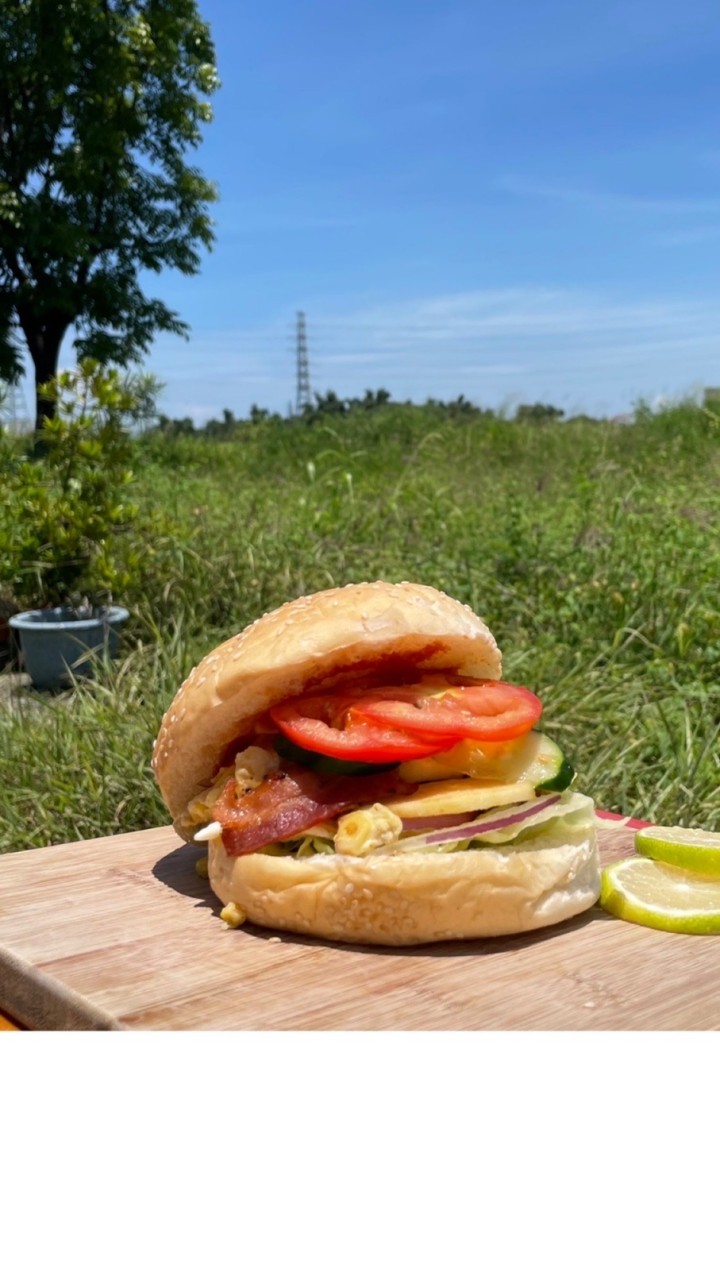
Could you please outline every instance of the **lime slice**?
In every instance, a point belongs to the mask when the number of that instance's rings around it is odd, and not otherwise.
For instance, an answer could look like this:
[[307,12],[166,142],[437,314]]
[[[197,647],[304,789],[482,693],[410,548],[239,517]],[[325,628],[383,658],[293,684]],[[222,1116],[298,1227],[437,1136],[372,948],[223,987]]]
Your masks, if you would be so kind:
[[674,932],[698,934],[720,933],[720,877],[709,877],[641,857],[631,857],[608,866],[602,873],[600,905],[611,915],[652,928]]
[[720,834],[699,829],[678,827],[649,826],[635,833],[635,848],[638,853],[659,861],[703,874],[720,876]]

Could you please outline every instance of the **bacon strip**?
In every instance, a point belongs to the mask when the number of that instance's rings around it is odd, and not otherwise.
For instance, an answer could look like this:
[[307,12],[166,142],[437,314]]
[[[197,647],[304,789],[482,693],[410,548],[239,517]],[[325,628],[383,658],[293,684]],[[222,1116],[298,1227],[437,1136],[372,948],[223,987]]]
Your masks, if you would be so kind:
[[378,801],[392,794],[405,794],[414,789],[413,785],[403,781],[394,770],[367,775],[340,776],[316,774],[294,763],[284,762],[282,768],[269,775],[257,788],[236,799],[234,778],[229,779],[212,811],[213,820],[220,822],[223,828],[222,838],[226,853],[231,857],[251,853],[270,843],[290,839],[312,825],[333,819],[343,813]]

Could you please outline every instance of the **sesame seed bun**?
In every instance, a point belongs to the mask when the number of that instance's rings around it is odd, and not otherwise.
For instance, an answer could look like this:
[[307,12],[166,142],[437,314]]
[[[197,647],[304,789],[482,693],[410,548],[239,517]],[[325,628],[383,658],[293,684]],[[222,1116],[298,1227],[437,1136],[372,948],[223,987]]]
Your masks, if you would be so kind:
[[270,707],[309,688],[327,688],[349,677],[387,671],[389,663],[398,662],[411,678],[414,671],[446,670],[470,677],[497,679],[501,674],[501,653],[488,627],[468,607],[433,587],[418,584],[374,582],[332,588],[288,603],[267,614],[209,653],[189,675],[163,717],[151,760],[159,787],[179,835],[191,840],[193,833],[181,819],[189,800],[210,783],[231,746],[251,731],[256,720]]
[[[208,851],[209,881],[220,902],[236,905],[254,924],[348,943],[406,946],[451,939],[494,937],[550,926],[588,909],[598,899],[600,879],[593,802],[586,797],[574,797],[572,823],[546,824],[541,833],[518,844],[451,852],[381,852],[355,857],[335,853],[298,857],[262,851],[229,857],[220,837],[210,839]],[[375,582],[328,590],[289,603],[269,613],[211,652],[188,677],[163,718],[152,760],[157,779],[179,835],[191,840],[194,832],[182,823],[188,802],[209,785],[234,746],[248,735],[269,707],[311,689],[327,688],[356,677],[386,681],[389,675],[412,680],[419,671],[440,670],[474,678],[499,679],[502,655],[485,623],[463,604],[429,586]]]
[[225,903],[235,902],[254,924],[343,942],[380,945],[406,946],[452,939],[492,937],[529,931],[561,922],[590,908],[599,899],[600,879],[593,801],[584,796],[585,804],[574,813],[570,836],[566,830],[562,842],[552,843],[547,834],[517,845],[444,853],[423,852],[345,857],[338,854],[297,858],[259,853],[229,858],[219,837],[209,841],[209,874],[214,893]]

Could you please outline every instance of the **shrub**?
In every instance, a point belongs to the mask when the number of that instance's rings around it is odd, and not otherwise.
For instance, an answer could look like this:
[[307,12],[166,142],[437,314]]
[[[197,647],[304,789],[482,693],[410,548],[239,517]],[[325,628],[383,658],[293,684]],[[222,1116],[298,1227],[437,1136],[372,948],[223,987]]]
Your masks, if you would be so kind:
[[134,479],[130,464],[134,447],[129,427],[152,410],[157,386],[148,376],[130,378],[87,359],[75,370],[62,373],[46,389],[56,404],[55,416],[45,419],[43,430],[33,442],[32,454],[12,454],[5,459],[0,508],[0,590],[24,606],[80,605],[81,601],[100,606],[124,590],[126,577],[116,554],[118,540],[131,529],[139,514],[129,495]]

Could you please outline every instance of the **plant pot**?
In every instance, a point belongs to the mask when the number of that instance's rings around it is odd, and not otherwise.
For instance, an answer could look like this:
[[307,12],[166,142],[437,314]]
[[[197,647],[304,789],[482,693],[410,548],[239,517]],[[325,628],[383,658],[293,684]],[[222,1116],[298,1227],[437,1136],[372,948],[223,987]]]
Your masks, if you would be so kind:
[[117,606],[110,606],[89,617],[79,617],[73,609],[63,608],[31,610],[16,614],[9,619],[9,624],[19,635],[25,669],[34,687],[47,690],[67,688],[74,679],[91,676],[98,660],[117,657],[121,626],[129,616],[128,610]]

